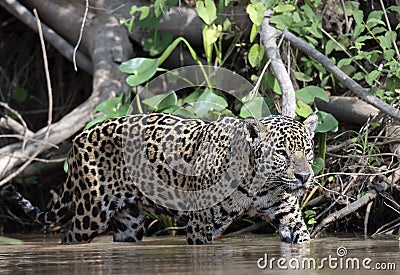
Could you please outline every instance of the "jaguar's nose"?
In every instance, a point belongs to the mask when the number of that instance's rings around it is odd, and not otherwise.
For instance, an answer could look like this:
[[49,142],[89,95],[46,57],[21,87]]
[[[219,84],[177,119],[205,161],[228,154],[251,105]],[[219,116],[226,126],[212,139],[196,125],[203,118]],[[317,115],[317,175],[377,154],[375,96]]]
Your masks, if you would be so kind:
[[303,185],[307,182],[311,175],[310,173],[294,173],[294,175],[297,181],[300,185]]

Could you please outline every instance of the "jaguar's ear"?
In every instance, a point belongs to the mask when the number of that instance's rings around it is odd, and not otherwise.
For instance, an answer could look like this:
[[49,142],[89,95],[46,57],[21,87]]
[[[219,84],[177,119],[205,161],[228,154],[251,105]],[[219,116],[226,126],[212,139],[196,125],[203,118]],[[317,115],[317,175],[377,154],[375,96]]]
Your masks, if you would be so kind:
[[252,143],[256,143],[259,141],[260,133],[262,125],[257,119],[253,118],[246,118],[244,121],[245,130],[246,134],[246,138],[248,142]]
[[303,124],[304,124],[306,131],[308,135],[311,139],[314,137],[315,131],[318,125],[318,116],[314,113],[310,115],[309,115],[306,119]]

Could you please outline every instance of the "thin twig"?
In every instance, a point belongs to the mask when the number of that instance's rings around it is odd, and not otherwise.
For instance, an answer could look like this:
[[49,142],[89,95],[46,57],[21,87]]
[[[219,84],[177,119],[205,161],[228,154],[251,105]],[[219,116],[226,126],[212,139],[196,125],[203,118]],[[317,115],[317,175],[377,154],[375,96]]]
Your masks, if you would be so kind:
[[17,139],[33,141],[38,143],[42,143],[46,145],[50,146],[56,149],[59,149],[59,146],[56,145],[48,142],[44,140],[41,140],[33,138],[20,135],[16,134],[2,134],[1,133],[0,138],[17,138]]
[[348,191],[348,190],[355,182],[355,180],[353,180],[349,182],[345,188],[342,193],[341,193],[334,191],[335,192],[341,195],[339,196],[332,202],[330,206],[326,208],[321,212],[317,215],[315,219],[317,220],[324,215],[340,200],[342,196],[346,196],[344,197],[348,198],[350,197],[344,194]]
[[[379,227],[371,236],[372,237],[376,236],[377,235],[383,234],[398,226],[399,226],[400,217],[399,219],[393,220]],[[391,226],[390,227],[384,230],[382,229],[389,226]]]
[[400,168],[398,167],[386,171],[373,173],[358,173],[340,172],[333,172],[319,175],[314,177],[315,179],[328,176],[335,175],[339,175],[356,176],[372,176],[383,175],[394,172],[395,171],[400,170]]
[[[7,104],[3,102],[0,102],[0,106],[1,106],[6,109],[17,117],[22,124],[24,128],[24,134],[23,132],[24,137],[26,137],[28,136],[28,132],[32,132],[28,129],[26,122],[25,121],[19,113],[20,112],[18,112],[12,108]],[[24,149],[26,144],[26,139],[23,140],[22,148]]]
[[[387,14],[386,9],[382,0],[380,0],[380,3],[382,8],[386,23],[387,26],[389,31],[391,32],[392,31],[390,22]],[[397,46],[397,42],[396,40],[392,42],[394,47],[396,51],[397,57],[400,58],[400,54],[399,50]]]
[[[41,22],[38,16],[36,9],[33,10],[35,15],[37,23],[38,31],[42,49],[43,55],[44,66],[45,72],[48,91],[48,96],[49,106],[47,126],[46,131],[44,136],[44,140],[47,141],[50,133],[50,129],[52,120],[52,107],[53,109],[52,91],[50,77],[48,67],[48,63],[45,45],[44,42],[43,34],[41,26]],[[41,143],[35,152],[30,156],[26,162],[15,171],[0,181],[0,186],[8,182],[20,173],[39,155],[42,150],[46,145],[45,143]]]
[[37,22],[38,31],[41,44],[43,57],[45,73],[47,86],[48,94],[48,113],[47,128],[44,139],[47,140],[50,132],[50,128],[52,123],[52,120],[53,104],[52,89],[50,75],[48,65],[47,53],[46,51],[41,22],[38,16],[37,11],[35,8],[33,11],[36,18]]
[[[1,0],[0,5],[6,10],[12,14],[19,20],[36,32],[37,30],[37,26],[35,18],[26,8],[26,7],[20,4],[19,1],[11,0]],[[68,60],[72,61],[73,46],[67,41],[53,30],[48,27],[42,23],[44,34],[48,43],[49,43],[63,55]],[[91,60],[82,53],[79,50],[76,54],[77,60],[79,67],[89,74],[93,74],[93,64]]]
[[366,208],[365,216],[364,221],[364,236],[367,237],[368,227],[368,223],[371,210],[371,209],[373,202],[372,200],[371,202],[369,202]]
[[34,133],[18,122],[7,115],[4,115],[4,117],[0,117],[0,127],[6,129],[10,130],[23,136],[27,136],[30,137],[34,136]]
[[84,17],[83,18],[79,36],[76,46],[74,47],[73,54],[73,62],[75,71],[77,71],[76,57],[76,53],[78,49],[82,39],[83,35],[84,26],[86,21],[89,7],[89,2],[90,1],[86,0],[85,9]]
[[329,224],[342,218],[356,211],[360,208],[364,206],[377,197],[377,192],[374,190],[370,190],[362,197],[356,201],[345,207],[331,214],[320,222],[316,227],[311,234],[311,236],[315,237],[319,235]]
[[291,46],[292,45],[307,55],[313,58],[319,62],[331,73],[335,76],[335,78],[348,88],[354,93],[366,102],[370,103],[372,105],[384,113],[399,121],[400,121],[400,110],[384,102],[380,99],[370,93],[346,74],[341,70],[328,58],[316,49],[312,47],[302,39],[296,36],[288,31],[281,31],[277,30],[278,34],[283,35],[281,34],[285,33],[285,39],[291,42]]
[[[57,163],[65,161],[65,157],[61,158],[50,159],[36,158],[37,157],[33,158],[28,156],[26,157],[22,156],[17,158],[24,160],[26,160],[33,159],[31,160],[36,161],[44,163]],[[14,157],[13,155],[9,154],[1,154],[7,156]]]

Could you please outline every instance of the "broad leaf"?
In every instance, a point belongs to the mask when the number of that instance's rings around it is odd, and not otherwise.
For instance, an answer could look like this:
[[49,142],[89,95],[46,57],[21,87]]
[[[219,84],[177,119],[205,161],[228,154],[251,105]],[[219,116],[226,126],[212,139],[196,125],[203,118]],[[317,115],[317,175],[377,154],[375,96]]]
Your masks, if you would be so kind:
[[216,7],[214,1],[210,0],[206,0],[204,1],[196,1],[196,9],[199,16],[204,22],[206,25],[210,25],[214,22],[217,17],[216,12]]
[[312,108],[308,105],[303,102],[302,100],[298,100],[296,104],[296,111],[297,115],[301,116],[301,117],[305,118],[312,114],[313,112]]
[[250,19],[255,25],[260,26],[264,18],[264,14],[266,9],[264,5],[260,2],[259,3],[253,4],[249,4],[246,9],[246,11],[249,15]]
[[258,44],[254,44],[250,49],[248,55],[248,59],[251,66],[254,67],[259,66],[262,59],[263,59],[264,53],[264,47],[262,47]]
[[303,88],[296,91],[296,98],[303,101],[304,103],[309,104],[313,102],[314,102],[315,98],[321,98],[319,99],[326,101],[324,102],[329,102],[329,97],[326,91],[319,87],[315,86],[308,86]]
[[338,122],[333,115],[322,111],[318,111],[317,113],[319,120],[319,124],[316,130],[317,133],[324,133],[329,131],[336,132],[338,128]]
[[252,117],[257,118],[261,118],[266,116],[270,114],[269,110],[265,102],[263,97],[256,97],[252,100],[244,103],[240,110],[240,117],[243,118]]
[[169,94],[165,94],[157,95],[142,101],[145,105],[149,106],[152,110],[159,112],[172,106],[175,106],[177,103],[177,97],[175,92],[170,92]]
[[209,111],[214,110],[221,111],[225,109],[228,105],[228,104],[224,98],[215,94],[207,88],[206,88],[200,96],[194,107],[194,113],[200,117],[205,117]]

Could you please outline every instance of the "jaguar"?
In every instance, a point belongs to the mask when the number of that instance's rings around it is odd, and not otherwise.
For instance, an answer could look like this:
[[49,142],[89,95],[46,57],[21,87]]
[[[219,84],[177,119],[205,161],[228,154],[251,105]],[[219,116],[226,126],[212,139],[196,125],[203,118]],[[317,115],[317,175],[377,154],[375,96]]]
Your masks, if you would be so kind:
[[276,227],[283,242],[298,243],[309,241],[310,237],[299,206],[299,197],[313,184],[313,136],[319,121],[315,114],[310,115],[303,123],[281,115],[272,115],[259,119],[252,118],[240,119],[226,116],[214,121],[184,118],[168,114],[155,113],[124,116],[106,120],[80,133],[74,140],[68,162],[68,175],[57,202],[47,211],[43,211],[22,196],[12,184],[4,188],[3,193],[20,205],[28,215],[43,225],[62,228],[61,243],[66,244],[90,243],[95,237],[109,230],[113,230],[113,240],[117,242],[132,242],[141,241],[144,234],[144,221],[148,212],[169,214],[186,218],[186,244],[209,244],[219,237],[233,221],[244,214],[260,215]]

